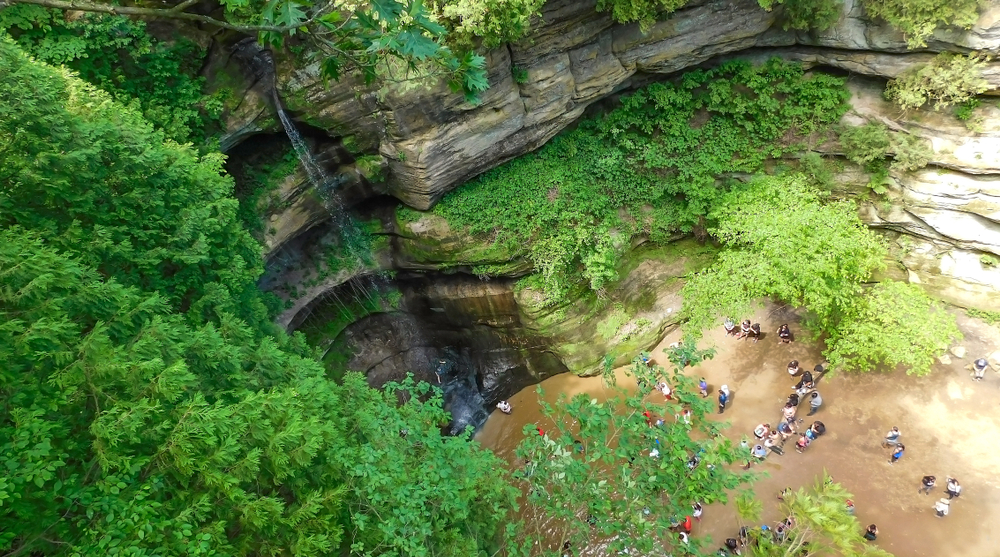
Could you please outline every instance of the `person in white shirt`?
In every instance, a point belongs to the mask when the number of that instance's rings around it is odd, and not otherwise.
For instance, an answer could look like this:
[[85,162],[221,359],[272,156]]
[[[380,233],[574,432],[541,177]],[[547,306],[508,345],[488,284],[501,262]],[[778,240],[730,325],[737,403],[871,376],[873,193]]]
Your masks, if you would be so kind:
[[501,400],[496,406],[499,410],[505,414],[511,414],[512,410],[511,404],[505,400]]
[[901,434],[897,427],[893,426],[885,436],[885,445],[898,445]]
[[950,477],[947,479],[946,492],[950,499],[956,497],[960,495],[962,489],[957,479],[951,478]]
[[933,507],[936,513],[936,517],[944,517],[948,515],[950,508],[950,500],[942,498]]

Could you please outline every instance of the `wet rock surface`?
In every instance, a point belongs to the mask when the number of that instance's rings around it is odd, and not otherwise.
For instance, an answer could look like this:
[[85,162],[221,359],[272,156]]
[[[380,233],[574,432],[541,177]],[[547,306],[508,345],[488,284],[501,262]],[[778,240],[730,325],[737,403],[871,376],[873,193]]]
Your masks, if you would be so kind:
[[453,415],[452,433],[459,433],[468,426],[479,427],[496,403],[525,387],[567,370],[563,363],[549,351],[552,342],[523,326],[509,280],[482,281],[470,276],[417,276],[398,280],[394,283],[404,293],[398,311],[370,315],[350,325],[338,338],[336,349],[351,354],[346,368],[365,372],[370,384],[379,387],[390,381],[399,381],[409,371],[415,378],[438,386],[443,390],[446,407]]

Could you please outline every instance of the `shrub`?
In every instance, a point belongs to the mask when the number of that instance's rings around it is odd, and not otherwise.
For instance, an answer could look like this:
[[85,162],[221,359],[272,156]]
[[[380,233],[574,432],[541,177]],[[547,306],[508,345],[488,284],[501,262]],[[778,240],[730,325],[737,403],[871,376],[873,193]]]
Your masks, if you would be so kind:
[[689,320],[687,327],[692,334],[711,326],[719,315],[746,315],[756,299],[773,298],[808,309],[812,327],[819,331],[829,330],[836,326],[838,317],[853,298],[861,293],[861,284],[869,279],[872,272],[882,266],[885,249],[883,241],[860,222],[855,204],[845,201],[822,204],[819,191],[806,185],[803,176],[788,175],[779,177],[761,177],[727,194],[709,217],[715,224],[709,231],[727,247],[710,268],[692,277],[683,288],[684,314]]
[[759,4],[766,10],[770,11],[775,5],[782,5],[784,18],[783,25],[784,29],[813,30],[823,31],[833,26],[838,20],[842,12],[843,0],[758,0]]
[[962,338],[953,316],[932,300],[917,286],[895,281],[886,281],[867,289],[864,295],[855,298],[852,304],[848,305],[838,326],[830,329],[825,355],[834,368],[868,372],[878,365],[892,366],[905,365],[908,373],[920,376],[928,374],[936,356],[944,352],[950,344]]
[[619,23],[627,23],[638,22],[642,31],[646,31],[662,16],[673,12],[686,4],[688,0],[598,0],[596,9],[600,12],[611,12],[612,19]]
[[925,167],[930,160],[932,153],[925,140],[912,134],[897,132],[892,134],[891,141],[891,148],[893,155],[893,161],[890,166],[894,170],[913,171]]
[[886,98],[894,102],[904,110],[919,108],[930,102],[934,103],[935,110],[967,102],[988,89],[989,85],[982,73],[989,58],[983,53],[971,53],[965,56],[948,53],[941,53],[933,58],[927,65],[909,71],[888,83],[885,92]]
[[832,124],[846,111],[848,97],[841,79],[823,75],[806,77],[801,67],[774,60],[760,67],[734,61],[709,70],[688,72],[675,83],[656,84],[622,99],[621,106],[602,118],[582,122],[576,129],[559,135],[537,152],[521,157],[487,173],[448,194],[433,210],[455,226],[490,239],[510,253],[527,254],[542,277],[546,296],[554,303],[578,281],[588,281],[594,291],[617,279],[616,266],[622,251],[636,235],[647,234],[656,242],[681,231],[690,233],[727,189],[717,178],[726,173],[757,173],[768,158],[799,150],[796,139]]
[[888,128],[880,123],[871,122],[861,126],[843,128],[840,134],[840,142],[846,157],[853,162],[868,169],[883,160],[890,148],[891,143]]
[[[845,128],[841,131],[840,140],[845,156],[853,162],[862,166],[873,175],[872,188],[882,194],[880,182],[886,177],[889,167],[893,170],[912,171],[925,167],[930,160],[931,150],[922,138],[903,132],[890,132],[886,126],[879,123],[871,122],[862,126]],[[887,167],[886,156],[893,155],[893,162]]]
[[926,46],[926,40],[939,25],[949,25],[968,29],[978,20],[979,0],[863,0],[866,11],[871,17],[883,19],[905,34],[909,48],[921,48]]
[[812,184],[824,190],[828,190],[833,186],[834,180],[834,171],[831,167],[831,163],[818,153],[814,152],[809,152],[802,157],[799,161],[799,171],[808,178]]
[[532,16],[538,15],[545,0],[445,0],[434,3],[433,10],[449,27],[448,40],[463,49],[474,48],[474,38],[481,38],[483,47],[494,48],[505,43],[517,41],[527,33]]

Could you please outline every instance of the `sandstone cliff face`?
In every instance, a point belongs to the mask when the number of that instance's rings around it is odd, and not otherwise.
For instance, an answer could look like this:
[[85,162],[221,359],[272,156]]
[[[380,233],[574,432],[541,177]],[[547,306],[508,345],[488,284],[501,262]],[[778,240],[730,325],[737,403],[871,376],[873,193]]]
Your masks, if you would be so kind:
[[[316,66],[278,59],[277,91],[297,120],[326,131],[352,153],[379,153],[385,160],[385,190],[414,208],[427,209],[448,191],[472,177],[539,146],[580,117],[588,106],[615,94],[696,65],[732,56],[760,60],[773,56],[875,77],[893,77],[930,59],[935,51],[1000,50],[1000,5],[987,5],[977,25],[968,31],[945,29],[936,31],[925,52],[907,52],[903,36],[886,25],[867,20],[859,0],[847,0],[839,24],[824,33],[785,32],[781,27],[779,14],[762,11],[754,0],[696,0],[644,34],[634,25],[617,25],[594,9],[594,1],[550,0],[527,40],[488,52],[490,88],[475,107],[440,84],[431,83],[371,90],[349,79],[324,85]],[[870,197],[861,204],[864,221],[885,231],[894,246],[894,262],[888,273],[921,284],[943,298],[959,305],[1000,311],[1000,297],[991,294],[1000,287],[1000,271],[990,258],[1000,253],[997,176],[1000,172],[1000,115],[994,106],[983,110],[982,132],[971,132],[947,115],[923,110],[904,115],[880,99],[880,84],[854,85],[856,109],[847,119],[853,124],[873,119],[928,139],[936,152],[930,166],[920,172],[896,174],[885,199]],[[474,272],[475,267],[490,266],[497,275],[518,276],[531,270],[523,254],[498,253],[429,216],[410,223],[396,223],[392,267],[419,271]],[[301,180],[292,179],[281,189],[283,209],[271,215],[267,241],[270,254],[324,221],[325,207]],[[239,71],[222,62],[211,65],[240,99],[230,117],[231,133],[223,143],[232,144],[277,125],[258,86],[237,84]],[[293,323],[295,314],[332,285],[315,286],[282,316],[282,323]],[[985,75],[995,90],[1000,89],[1000,63],[994,62]],[[864,193],[864,185],[855,184],[849,195]],[[573,369],[592,369],[591,363],[581,364]]]
[[[921,284],[938,297],[960,306],[1000,312],[1000,211],[1000,108],[990,105],[977,110],[980,132],[971,131],[948,113],[925,109],[902,113],[882,98],[880,83],[854,80],[851,84],[853,110],[844,118],[849,123],[880,122],[896,130],[923,138],[930,144],[933,153],[928,167],[914,172],[893,172],[884,197],[866,194],[860,205],[862,219],[872,227],[886,231],[895,261],[888,271],[895,278]],[[865,192],[864,178],[854,180],[853,193]]]
[[[612,94],[653,79],[656,74],[670,74],[723,55],[780,56],[872,75],[892,77],[914,65],[925,63],[933,54],[906,52],[903,36],[886,25],[868,21],[858,0],[847,0],[840,22],[831,30],[818,34],[782,31],[778,12],[766,12],[753,0],[696,0],[642,34],[637,25],[616,25],[607,14],[598,14],[592,1],[550,0],[526,40],[487,53],[490,87],[477,107],[469,104],[438,82],[373,91],[350,79],[325,85],[318,75],[318,65],[297,66],[292,60],[279,61],[277,85],[283,99],[299,119],[343,138],[359,151],[379,151],[389,163],[388,187],[391,194],[417,209],[428,209],[446,192],[481,172],[538,147],[579,117],[589,105]],[[940,29],[929,43],[929,50],[1000,49],[1000,5],[988,6],[977,25],[969,31]],[[234,132],[269,126],[233,121]],[[988,77],[1000,86],[1000,64],[995,64]],[[247,100],[244,111],[252,117],[256,103]],[[514,81],[514,69],[526,77],[521,84]]]

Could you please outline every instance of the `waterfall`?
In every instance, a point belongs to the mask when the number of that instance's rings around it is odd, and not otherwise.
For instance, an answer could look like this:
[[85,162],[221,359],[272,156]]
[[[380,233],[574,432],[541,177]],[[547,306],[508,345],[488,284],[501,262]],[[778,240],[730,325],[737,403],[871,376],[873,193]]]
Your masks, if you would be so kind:
[[316,161],[301,134],[283,107],[276,89],[272,89],[273,101],[281,123],[311,183],[325,193],[331,184],[332,180],[323,167]]

